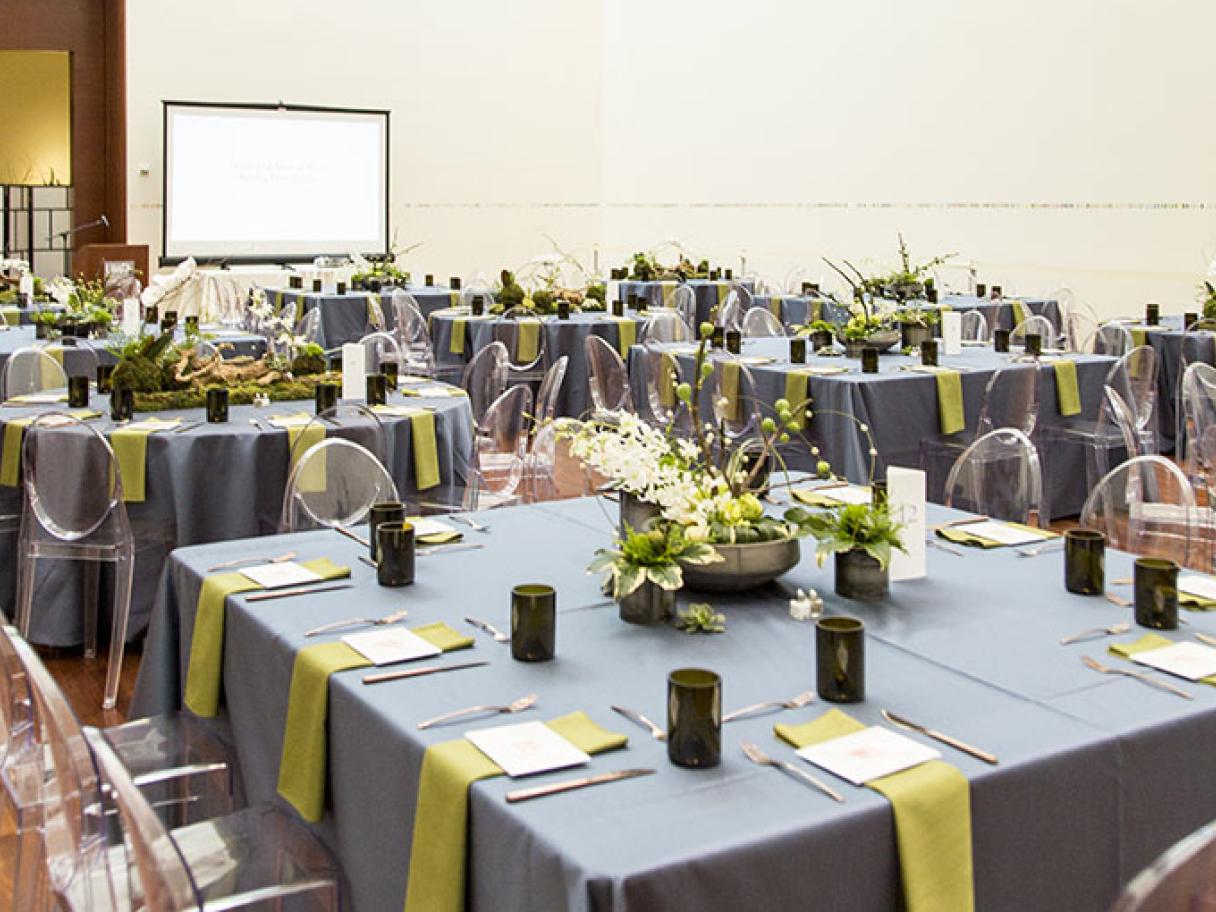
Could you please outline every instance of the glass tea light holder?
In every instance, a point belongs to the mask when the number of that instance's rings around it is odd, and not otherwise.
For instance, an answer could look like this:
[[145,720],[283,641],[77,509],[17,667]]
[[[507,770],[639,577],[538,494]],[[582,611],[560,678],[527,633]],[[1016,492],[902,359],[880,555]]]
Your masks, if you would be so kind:
[[789,344],[790,348],[790,363],[802,364],[806,363],[807,355],[807,341],[805,337],[791,337]]
[[475,316],[480,316],[484,314],[485,310],[485,300],[483,295],[473,295],[471,298],[471,313]]
[[315,293],[320,293],[323,287],[322,280],[318,278],[312,281],[312,291]]
[[1172,630],[1178,628],[1178,615],[1179,605],[1177,584],[1179,565],[1172,560],[1157,558],[1137,558],[1134,567],[1134,620],[1140,626],[1153,629]]
[[921,342],[920,347],[920,352],[922,365],[927,366],[938,366],[938,343],[936,339],[926,339]]
[[110,407],[111,419],[116,422],[132,420],[134,410],[134,393],[132,388],[125,387],[114,387],[111,392]]
[[993,300],[999,300],[1003,298],[1003,289],[1001,285],[991,285],[990,295]]
[[1156,303],[1147,303],[1145,311],[1145,323],[1150,326],[1155,326],[1160,324],[1160,305]]
[[725,268],[723,274],[724,280],[729,281],[733,280],[733,268]]
[[1010,330],[997,328],[994,332],[993,338],[994,342],[994,350],[999,353],[1005,353],[1009,352],[1010,338]]
[[155,324],[159,321],[159,317],[156,305],[144,306],[143,317],[145,324]]
[[1105,593],[1105,556],[1106,538],[1104,534],[1095,530],[1077,528],[1065,532],[1065,587],[1067,591],[1082,595],[1101,595]]
[[1026,333],[1024,337],[1024,353],[1034,357],[1039,357],[1042,353],[1042,338],[1040,334],[1034,333]]
[[86,375],[73,375],[68,378],[67,386],[68,394],[68,405],[72,408],[86,408],[89,403],[89,388],[90,378]]
[[820,618],[816,624],[816,674],[818,695],[824,700],[840,703],[851,703],[865,701],[865,666],[864,625],[862,621],[851,617],[837,616]]
[[611,306],[613,315],[617,317],[622,317],[624,314],[624,306],[621,300],[617,299],[612,302]]
[[211,387],[206,390],[205,406],[206,410],[206,419],[208,423],[227,423],[229,416],[229,393],[227,388],[219,387]]
[[368,406],[383,405],[387,403],[387,379],[383,373],[367,374],[365,381],[365,396]]
[[112,386],[112,376],[115,365],[98,365],[96,369],[96,375],[97,391],[100,393],[110,393]]
[[425,287],[434,287],[434,274],[425,274],[424,281]]
[[711,344],[713,348],[720,349],[724,348],[725,342],[725,329],[721,325],[712,327]]
[[200,327],[200,321],[198,315],[190,315],[185,318],[185,329],[188,335],[197,335]]
[[345,282],[339,281],[336,286],[336,291],[337,295],[342,296],[347,293],[347,286]]
[[668,758],[675,765],[692,769],[717,767],[721,761],[721,727],[722,683],[720,675],[712,671],[698,668],[685,668],[672,671],[668,677],[667,702],[667,738]]
[[741,351],[741,346],[742,336],[740,330],[726,330],[724,334],[726,351],[732,354],[738,355]]
[[513,659],[526,662],[540,662],[552,660],[555,656],[556,622],[556,593],[554,587],[544,584],[523,584],[513,587],[511,594],[511,650]]
[[458,276],[453,276],[449,278],[448,286],[450,290],[457,291],[461,290],[462,286],[462,279]]
[[386,362],[381,365],[380,372],[384,377],[387,390],[394,391],[398,389],[399,385],[399,365],[395,362]]
[[405,522],[407,518],[406,507],[404,503],[396,501],[386,501],[373,504],[368,512],[368,534],[369,556],[373,562],[378,561],[377,529],[382,523],[391,522]]
[[987,297],[987,285],[984,283],[977,283],[975,293],[977,298],[983,299],[983,298]]
[[861,369],[863,373],[872,374],[878,373],[879,369],[879,354],[878,349],[872,346],[867,346],[862,348],[861,353]]
[[387,587],[400,587],[414,583],[415,575],[415,540],[414,527],[407,521],[384,521],[376,527],[375,536],[377,555],[377,581],[379,585]]
[[1199,313],[1185,312],[1183,315],[1183,329],[1186,330],[1199,321]]
[[298,290],[303,288],[303,280],[302,276],[296,275],[291,275],[289,278],[289,288]]
[[559,320],[570,320],[570,305],[568,300],[564,299],[560,299],[557,303],[557,312]]
[[332,383],[320,383],[315,388],[315,413],[319,415],[328,410],[335,407],[338,403],[339,393],[339,388],[338,384]]

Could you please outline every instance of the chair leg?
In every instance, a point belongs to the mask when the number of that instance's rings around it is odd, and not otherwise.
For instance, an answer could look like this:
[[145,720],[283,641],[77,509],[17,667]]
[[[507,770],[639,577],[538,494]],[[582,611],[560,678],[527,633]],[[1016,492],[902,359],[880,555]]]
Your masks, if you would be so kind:
[[97,654],[98,628],[98,611],[100,580],[100,567],[98,561],[86,561],[83,565],[82,596],[83,600],[84,654],[86,659],[95,659]]
[[125,553],[115,564],[114,601],[109,658],[103,704],[103,709],[111,709],[115,708],[122,667],[129,617],[133,584],[134,554],[132,550]]
[[31,619],[33,595],[37,562],[37,558],[27,554],[20,554],[18,562],[18,576],[16,597],[17,601],[17,627],[22,637],[28,638]]

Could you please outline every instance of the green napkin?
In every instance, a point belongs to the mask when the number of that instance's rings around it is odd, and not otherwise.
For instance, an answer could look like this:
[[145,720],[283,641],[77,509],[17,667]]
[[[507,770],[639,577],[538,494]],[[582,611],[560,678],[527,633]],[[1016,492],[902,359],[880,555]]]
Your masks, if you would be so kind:
[[791,489],[791,493],[794,498],[805,505],[815,507],[824,507],[833,508],[842,506],[841,502],[831,498],[830,490],[826,493],[821,493],[807,489]]
[[823,304],[822,299],[816,298],[810,303],[810,322],[822,320],[822,312]]
[[1066,417],[1073,416],[1081,413],[1081,407],[1076,362],[1069,359],[1062,359],[1054,363],[1058,410],[1061,416]]
[[[422,544],[430,545],[447,544],[461,541],[463,537],[463,533],[455,529],[434,532],[423,535],[416,535],[416,542]],[[425,517],[417,516],[408,516],[407,521],[411,523],[417,523],[423,520]]]
[[[418,787],[405,907],[406,912],[462,912],[466,889],[466,854],[468,815],[468,790],[473,782],[502,774],[502,770],[469,741],[459,739],[430,745],[424,754]],[[603,729],[581,711],[549,721],[545,724],[586,753],[595,754],[625,747],[628,739],[623,735]]]
[[456,308],[460,305],[461,292],[457,290],[452,290],[450,293],[450,308]]
[[[291,680],[277,791],[308,821],[317,822],[322,818],[327,770],[327,742],[326,731],[329,677],[336,672],[373,664],[343,641],[339,640],[305,647],[296,653]],[[474,640],[441,623],[411,629],[414,633],[445,652],[474,646]]]
[[770,297],[769,304],[769,310],[778,320],[782,320],[783,299],[781,295],[775,294]]
[[803,371],[791,370],[786,373],[784,397],[792,409],[796,408],[807,400],[809,375]]
[[[936,535],[947,540],[958,544],[988,549],[1006,546],[998,542],[972,534],[965,530],[969,527],[965,526],[943,527],[935,530]],[[1036,534],[1045,539],[1060,537],[1055,533],[1013,522],[1003,523],[1012,528]]]
[[465,350],[465,341],[467,322],[467,318],[457,318],[452,321],[449,349],[450,353],[455,354],[463,354]]
[[964,430],[966,426],[964,405],[961,384],[961,376],[958,371],[950,370],[935,373],[939,411],[940,430],[943,435],[952,435]]
[[677,380],[679,376],[679,365],[676,356],[670,352],[664,352],[661,357],[660,366],[660,377],[658,383],[658,392],[660,404],[665,408],[675,408],[677,404]]
[[373,326],[376,330],[383,330],[383,312],[379,295],[372,293],[367,293],[367,319],[369,324]]
[[636,335],[637,325],[630,317],[612,318],[617,325],[619,334],[618,339],[618,349],[622,359],[628,360],[630,350],[636,342]]
[[[870,781],[865,785],[889,799],[893,811],[905,901],[908,912],[935,912],[942,909],[963,912],[974,909],[971,815],[968,780],[953,766],[938,759]],[[832,709],[814,721],[797,725],[776,725],[774,730],[777,737],[798,748],[848,735],[866,727],[841,711]]]
[[[225,612],[225,602],[229,595],[260,589],[261,586],[241,573],[231,572],[209,575],[204,579],[198,598],[185,686],[184,703],[195,714],[202,717],[214,717],[218,712],[221,687]],[[308,568],[327,580],[350,577],[350,568],[337,565],[325,558],[299,562],[302,566]]]
[[7,307],[0,310],[0,314],[3,318],[3,322],[9,326],[16,326],[20,324],[20,317],[21,313],[19,308],[11,307]]
[[[1154,649],[1163,648],[1176,644],[1165,637],[1155,633],[1149,633],[1132,642],[1122,643],[1114,643],[1108,647],[1108,652],[1113,655],[1127,659],[1139,653]],[[1200,683],[1216,686],[1216,674],[1199,679]]]
[[[326,436],[325,428],[320,423],[311,422],[301,425],[292,425],[287,427],[289,452],[289,470],[294,468],[300,457],[313,446],[323,441]],[[311,459],[306,469],[297,481],[297,490],[303,493],[318,493],[326,490],[327,482],[327,460],[323,453]],[[273,423],[276,416],[268,419]]]
[[110,435],[110,442],[122,481],[124,502],[143,503],[146,498],[146,462],[147,440],[150,433],[178,426],[181,419],[162,420],[151,418],[135,424],[113,430]]
[[1027,319],[1027,315],[1024,306],[1020,300],[1014,299],[1009,301],[1012,314],[1013,324],[1015,328]]
[[[680,284],[674,283],[663,283],[659,286],[661,293],[663,306],[667,308],[674,308],[674,298],[676,290]],[[646,295],[649,299],[649,294]]]
[[717,298],[717,305],[720,309],[725,304],[730,291],[731,285],[729,282],[716,282]]
[[412,440],[416,489],[420,491],[437,486],[440,482],[439,462],[434,412],[428,411],[421,411],[411,416]]
[[[40,364],[41,383],[44,388],[54,388],[60,386],[62,381],[61,371],[57,370],[47,361],[41,359]],[[47,347],[42,350],[52,358],[59,368],[64,368],[64,348],[60,345]]]
[[1143,328],[1132,327],[1130,330],[1131,335],[1133,339],[1134,346],[1139,347],[1147,344],[1147,330]]
[[1216,610],[1216,600],[1208,599],[1178,589],[1178,597],[1180,606],[1194,611],[1209,611]]
[[719,388],[720,395],[727,400],[727,405],[722,411],[724,418],[729,421],[739,421],[740,411],[739,395],[740,365],[737,361],[723,361],[720,365],[721,374]]
[[517,322],[516,360],[521,364],[529,364],[538,358],[541,321],[532,319],[524,319]]
[[36,419],[32,417],[13,419],[5,422],[2,449],[0,453],[0,486],[15,487],[20,484],[20,470],[24,429]]

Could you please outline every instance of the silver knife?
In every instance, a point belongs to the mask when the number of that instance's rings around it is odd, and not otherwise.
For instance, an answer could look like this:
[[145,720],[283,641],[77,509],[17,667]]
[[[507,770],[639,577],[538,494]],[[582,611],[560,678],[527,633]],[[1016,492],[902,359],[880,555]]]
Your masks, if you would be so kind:
[[256,602],[316,593],[321,593],[353,588],[352,583],[326,586],[300,587],[275,590],[247,595],[245,601]]
[[367,675],[362,679],[364,684],[371,684],[415,677],[488,665],[488,661],[476,661],[443,666],[430,666],[393,672],[389,672]]
[[205,422],[201,421],[196,421],[181,426],[175,429],[174,433],[179,434],[184,433],[195,428],[202,426]]
[[428,545],[419,545],[416,550],[417,555],[426,555],[443,553],[455,551],[474,550],[486,547],[479,543],[446,543],[448,544]]
[[1193,635],[1199,641],[1211,646],[1216,646],[1216,637],[1197,632]]
[[541,786],[510,791],[506,795],[507,802],[514,803],[592,786],[654,774],[656,770],[649,768],[633,768],[573,779]]
[[996,765],[1000,762],[995,755],[979,749],[942,733],[910,721],[887,710],[882,708],[881,713],[888,722],[906,729],[917,732],[992,765]]

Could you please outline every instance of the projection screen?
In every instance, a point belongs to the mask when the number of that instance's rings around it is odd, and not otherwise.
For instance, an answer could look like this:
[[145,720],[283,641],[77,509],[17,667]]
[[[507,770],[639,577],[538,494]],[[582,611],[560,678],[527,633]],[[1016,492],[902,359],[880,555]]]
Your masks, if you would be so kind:
[[388,252],[389,120],[388,111],[164,101],[164,201],[162,263],[169,264],[188,258],[233,262],[300,262],[321,255]]

